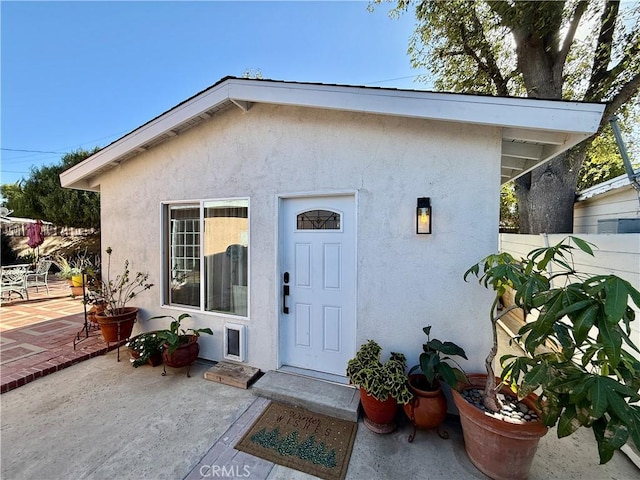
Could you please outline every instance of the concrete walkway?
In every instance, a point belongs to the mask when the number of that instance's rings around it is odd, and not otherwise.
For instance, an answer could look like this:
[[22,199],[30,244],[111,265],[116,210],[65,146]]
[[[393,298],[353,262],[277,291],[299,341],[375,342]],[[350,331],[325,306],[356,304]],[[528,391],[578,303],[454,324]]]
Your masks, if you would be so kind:
[[[233,464],[235,456],[230,436],[242,434],[251,423],[241,416],[253,405],[255,398],[251,390],[243,390],[204,380],[202,375],[209,365],[200,362],[193,367],[191,379],[186,377],[184,369],[167,369],[169,374],[163,378],[161,367],[132,368],[127,362],[116,362],[116,353],[112,351],[55,373],[0,396],[2,432],[0,477],[4,480],[131,479],[193,479],[215,478],[212,473]],[[479,479],[486,478],[470,462],[465,453],[459,423],[449,419],[445,427],[451,438],[443,441],[434,431],[419,432],[413,444],[408,444],[409,426],[405,423],[394,433],[386,436],[374,435],[360,422],[347,477],[351,480],[418,478],[423,479]],[[553,431],[542,439],[530,476],[532,480],[556,478],[565,480],[638,479],[640,473],[625,455],[619,453],[605,466],[597,466],[597,452],[589,432],[558,441]],[[282,466],[264,465],[252,457],[246,464],[252,473],[245,479],[303,479],[312,477]]]
[[[204,380],[203,374],[211,365],[198,362],[192,369],[192,377],[187,379],[184,369],[167,369],[168,375],[163,378],[161,367],[132,368],[127,360],[117,362],[115,350],[74,364],[0,395],[0,476],[3,480],[132,479],[218,479],[225,470],[240,478],[248,470],[250,479],[308,479],[314,477],[234,451],[233,445],[268,402],[255,397],[252,390],[243,390]],[[434,431],[419,432],[413,444],[406,442],[411,430],[405,418],[396,432],[383,436],[373,434],[360,422],[347,476],[348,480],[363,480],[417,478],[422,479],[486,479],[466,457],[459,421],[452,417],[444,425],[451,438],[443,441]],[[542,439],[529,479],[623,480],[640,478],[640,472],[625,455],[619,453],[606,465],[598,466],[598,455],[590,430],[559,441],[552,430]],[[56,315],[83,311],[79,301],[50,294],[52,306],[46,307],[46,301],[6,303],[1,306],[2,323],[0,340],[4,341],[22,328],[52,331],[49,322],[60,320]],[[0,374],[4,379],[8,365],[27,360],[14,358],[10,363],[4,353]],[[72,337],[65,342],[72,347]],[[73,337],[75,326],[68,333]]]

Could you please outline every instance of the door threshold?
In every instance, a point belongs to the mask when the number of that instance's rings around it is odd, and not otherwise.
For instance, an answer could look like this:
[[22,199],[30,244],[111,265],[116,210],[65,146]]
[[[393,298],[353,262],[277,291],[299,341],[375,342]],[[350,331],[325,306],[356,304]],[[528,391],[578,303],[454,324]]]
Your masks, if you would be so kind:
[[306,369],[286,365],[282,365],[277,371],[284,373],[313,378],[319,380],[321,380],[341,385],[349,385],[349,381],[347,377],[329,373]]

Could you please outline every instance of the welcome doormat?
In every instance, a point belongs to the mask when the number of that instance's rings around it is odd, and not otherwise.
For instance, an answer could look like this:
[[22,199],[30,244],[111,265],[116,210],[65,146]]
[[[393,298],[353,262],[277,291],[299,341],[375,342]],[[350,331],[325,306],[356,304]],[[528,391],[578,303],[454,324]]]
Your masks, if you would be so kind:
[[235,446],[236,449],[281,465],[286,466],[328,480],[344,480],[348,467],[357,429],[357,423],[341,420],[300,408],[271,402],[260,416]]

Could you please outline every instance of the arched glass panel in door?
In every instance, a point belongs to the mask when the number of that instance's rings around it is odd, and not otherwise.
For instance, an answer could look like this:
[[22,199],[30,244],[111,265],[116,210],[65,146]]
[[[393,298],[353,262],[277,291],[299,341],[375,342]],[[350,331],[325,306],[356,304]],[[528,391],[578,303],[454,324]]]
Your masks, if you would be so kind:
[[327,210],[308,210],[297,215],[297,230],[340,230],[341,214],[336,212]]

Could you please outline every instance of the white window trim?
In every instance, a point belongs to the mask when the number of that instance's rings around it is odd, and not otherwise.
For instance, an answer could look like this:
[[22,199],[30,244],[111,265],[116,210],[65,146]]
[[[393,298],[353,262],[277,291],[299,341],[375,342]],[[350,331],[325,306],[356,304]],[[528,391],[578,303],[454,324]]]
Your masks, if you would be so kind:
[[[169,310],[190,312],[238,321],[249,321],[251,316],[251,226],[251,202],[250,197],[226,197],[221,198],[214,198],[183,200],[165,200],[160,202],[160,235],[161,253],[160,257],[162,281],[161,307]],[[171,205],[198,205],[200,221],[200,278],[204,278],[204,272],[205,264],[202,253],[204,249],[204,205],[208,202],[242,202],[247,201],[248,240],[249,250],[247,270],[247,316],[242,316],[216,311],[208,311],[204,309],[205,301],[205,281],[200,281],[200,292],[201,306],[197,308],[191,306],[167,303],[166,292],[166,283],[168,276],[166,259],[169,254],[166,235],[167,227],[165,210]]]

